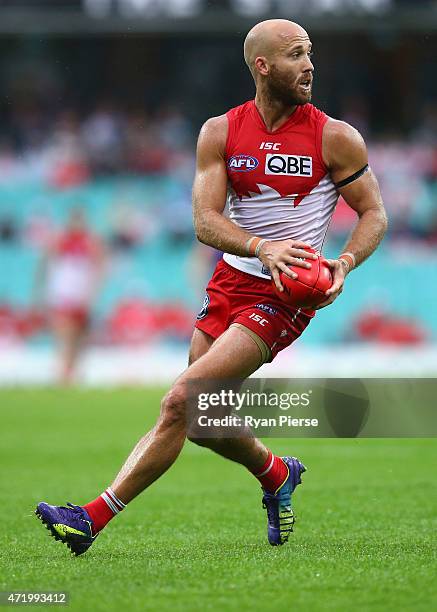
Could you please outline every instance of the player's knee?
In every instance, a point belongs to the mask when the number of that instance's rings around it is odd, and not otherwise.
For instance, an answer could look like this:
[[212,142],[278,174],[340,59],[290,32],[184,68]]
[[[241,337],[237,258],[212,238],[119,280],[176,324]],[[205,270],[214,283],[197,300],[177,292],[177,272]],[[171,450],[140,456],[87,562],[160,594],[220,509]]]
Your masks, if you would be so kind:
[[171,427],[177,424],[185,422],[186,406],[186,393],[184,387],[177,383],[164,397],[161,402],[161,406],[160,421],[162,426],[167,427]]

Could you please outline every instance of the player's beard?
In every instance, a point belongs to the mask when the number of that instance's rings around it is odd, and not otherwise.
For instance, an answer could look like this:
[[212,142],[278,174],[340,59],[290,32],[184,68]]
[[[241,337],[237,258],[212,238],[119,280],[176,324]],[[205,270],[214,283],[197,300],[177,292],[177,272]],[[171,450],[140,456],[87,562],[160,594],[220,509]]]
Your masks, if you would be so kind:
[[273,65],[271,65],[270,74],[267,83],[267,87],[269,98],[273,101],[278,101],[285,106],[303,105],[311,100],[311,89],[309,95],[301,94],[298,90],[297,82],[294,87],[290,85],[290,76],[285,76]]

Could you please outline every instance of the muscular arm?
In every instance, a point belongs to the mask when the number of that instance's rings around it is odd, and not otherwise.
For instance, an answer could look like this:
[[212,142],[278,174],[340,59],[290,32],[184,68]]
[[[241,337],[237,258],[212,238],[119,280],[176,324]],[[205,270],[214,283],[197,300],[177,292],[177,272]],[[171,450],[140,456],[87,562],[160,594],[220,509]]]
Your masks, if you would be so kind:
[[[347,203],[358,215],[358,221],[344,250],[353,253],[357,266],[373,253],[382,239],[387,227],[387,219],[377,181],[370,167],[363,175],[347,185],[339,188],[339,192]],[[323,137],[323,155],[330,172],[332,180],[337,183],[349,177],[362,168],[368,163],[367,150],[364,141],[359,133],[349,125],[341,121],[329,120],[325,126]]]
[[197,150],[197,165],[193,188],[193,204],[194,226],[198,240],[203,243],[225,252],[241,256],[247,256],[246,243],[253,236],[237,226],[223,215],[226,202],[227,188],[227,176],[225,160],[225,150],[228,126],[228,121],[225,115],[208,119],[201,130],[199,136]]
[[[360,177],[338,189],[347,204],[358,214],[358,220],[343,251],[352,253],[355,259],[355,266],[359,265],[373,253],[383,238],[387,227],[387,218],[379,189],[378,182],[369,167]],[[325,125],[323,135],[323,157],[328,168],[332,179],[336,184],[350,177],[368,164],[367,150],[361,135],[347,123],[330,119]],[[343,289],[344,278],[349,271],[349,265],[343,260],[330,260],[334,281],[333,286],[326,292],[327,300],[318,307],[322,308],[333,302]]]

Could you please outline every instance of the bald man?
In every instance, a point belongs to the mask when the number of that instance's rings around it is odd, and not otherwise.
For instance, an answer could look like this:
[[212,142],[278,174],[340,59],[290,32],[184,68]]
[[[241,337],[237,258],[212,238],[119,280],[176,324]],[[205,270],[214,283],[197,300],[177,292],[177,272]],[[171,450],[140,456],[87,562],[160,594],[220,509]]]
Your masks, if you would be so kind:
[[[135,497],[162,475],[178,457],[186,437],[247,468],[261,484],[267,516],[268,542],[279,546],[288,540],[294,520],[290,499],[305,469],[299,460],[291,456],[277,457],[259,440],[243,431],[233,437],[214,436],[214,429],[201,438],[197,427],[187,429],[187,397],[193,382],[228,379],[243,380],[300,336],[315,314],[312,309],[290,308],[274,294],[272,280],[279,291],[283,290],[280,273],[296,278],[289,266],[308,268],[314,255],[305,250],[308,245],[320,251],[339,193],[357,214],[358,221],[339,259],[329,260],[334,281],[321,307],[332,304],[342,291],[346,275],[374,251],[383,237],[387,222],[377,182],[368,165],[366,147],[359,133],[346,123],[332,119],[310,104],[314,69],[311,59],[312,45],[307,32],[298,24],[284,20],[270,20],[257,24],[247,35],[244,45],[244,58],[255,80],[256,98],[207,121],[201,130],[198,142],[197,167],[193,191],[194,224],[197,237],[202,242],[224,252],[208,285],[191,343],[189,366],[179,377],[162,401],[160,415],[155,427],[138,442],[111,486],[96,499],[84,506],[61,507],[40,503],[35,511],[57,539],[67,544],[76,556],[85,552],[105,525]],[[229,219],[224,214],[226,200],[229,206]]]

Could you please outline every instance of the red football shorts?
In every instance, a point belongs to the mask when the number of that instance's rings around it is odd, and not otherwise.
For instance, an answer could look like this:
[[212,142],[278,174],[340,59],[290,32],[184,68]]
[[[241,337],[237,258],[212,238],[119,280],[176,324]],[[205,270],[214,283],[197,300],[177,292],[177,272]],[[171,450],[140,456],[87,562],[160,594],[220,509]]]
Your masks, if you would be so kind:
[[297,309],[286,305],[274,294],[270,280],[260,278],[236,269],[220,259],[206,290],[206,295],[202,309],[197,316],[196,327],[215,339],[219,337],[232,323],[238,323],[253,331],[267,344],[271,352],[271,360],[282,350],[288,346],[300,336],[307,326],[314,315],[314,311]]

